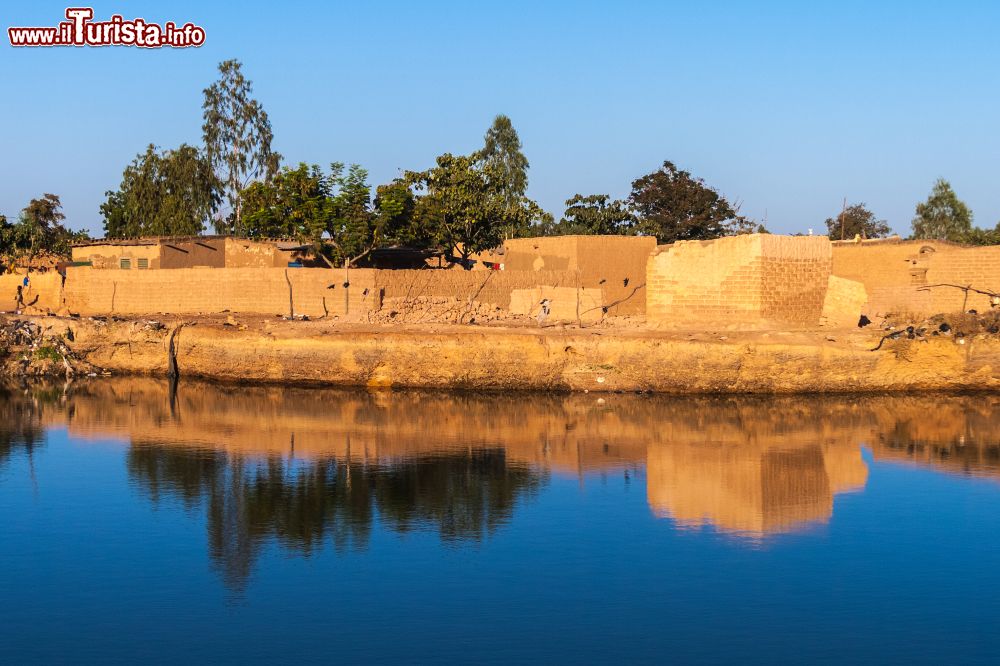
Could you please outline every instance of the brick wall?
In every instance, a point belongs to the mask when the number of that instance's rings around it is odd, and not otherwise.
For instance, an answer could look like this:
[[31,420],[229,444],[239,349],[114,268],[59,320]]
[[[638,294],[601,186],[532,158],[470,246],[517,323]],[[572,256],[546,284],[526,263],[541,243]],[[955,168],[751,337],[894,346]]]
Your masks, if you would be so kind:
[[[33,307],[43,310],[57,311],[61,308],[62,300],[62,277],[56,272],[30,273],[29,288],[24,294],[24,300],[25,306],[34,303]],[[0,311],[14,311],[16,306],[16,298],[17,286],[22,285],[25,276],[21,274],[5,274],[0,276]]]
[[[1000,293],[1000,246],[957,248],[947,252],[938,252],[932,256],[926,277],[928,285],[948,283],[966,286],[970,285],[979,289]],[[935,313],[960,310],[963,304],[964,294],[961,290],[950,288],[935,288],[922,293],[927,294],[931,311]],[[970,293],[965,308],[974,308],[982,312],[990,309],[989,297],[983,295]]]
[[[956,288],[926,288],[930,285],[946,283],[972,286],[983,290],[1000,291],[1000,246],[968,247],[942,241],[879,240],[860,243],[835,243],[833,249],[833,275],[859,281],[865,285],[869,298],[869,312],[877,316],[893,313],[907,313],[920,316],[962,310],[964,293]],[[989,298],[971,293],[965,308],[989,309]]]
[[765,234],[751,234],[709,241],[683,241],[659,248],[650,258],[647,269],[647,319],[656,323],[705,324],[780,322],[807,325],[819,323],[831,268],[830,241],[824,237],[794,237]]
[[822,313],[822,320],[825,325],[834,326],[853,326],[857,324],[862,313],[867,315],[868,297],[864,283],[857,281],[830,275]]
[[71,311],[85,315],[102,314],[137,314],[148,315],[166,312],[178,314],[214,313],[225,311],[271,315],[287,315],[289,311],[289,280],[295,313],[317,317],[326,313],[343,315],[349,306],[351,313],[369,309],[375,300],[374,270],[353,270],[349,272],[350,287],[344,289],[344,272],[321,269],[242,268],[226,269],[196,268],[161,271],[105,271],[82,267],[68,268],[65,292],[66,305]]
[[646,296],[645,291],[646,265],[650,254],[656,247],[656,238],[621,236],[560,236],[509,240],[505,242],[503,262],[507,271],[579,271],[581,288],[600,289],[602,293],[602,303],[607,306],[609,315],[640,315],[645,313]]
[[[67,270],[66,305],[73,312],[88,315],[100,314],[215,313],[225,311],[260,314],[288,314],[289,308],[285,268],[195,268],[164,271],[105,271],[84,267],[73,267]],[[577,271],[491,271],[350,269],[346,279],[343,269],[286,269],[292,285],[295,313],[316,317],[325,313],[343,314],[346,308],[344,282],[349,278],[350,286],[346,291],[352,314],[378,308],[381,298],[453,297],[461,300],[472,299],[510,310],[512,293],[533,290],[553,300],[552,310],[563,314],[576,311],[577,282],[582,279]],[[606,296],[600,287],[587,288],[579,284],[585,319],[600,318]]]
[[543,285],[554,287],[575,287],[577,278],[576,271],[517,271],[511,270],[495,271],[435,270],[376,270],[375,275],[376,286],[384,291],[384,298],[453,297],[462,300],[472,297],[477,301],[499,306],[505,309],[509,309],[512,290],[531,288]]

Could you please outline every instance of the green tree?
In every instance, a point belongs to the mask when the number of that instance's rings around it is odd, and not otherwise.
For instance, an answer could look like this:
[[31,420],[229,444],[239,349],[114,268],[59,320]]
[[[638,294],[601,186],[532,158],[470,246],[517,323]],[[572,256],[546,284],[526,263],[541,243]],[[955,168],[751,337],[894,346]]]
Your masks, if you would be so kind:
[[0,214],[0,262],[11,260],[15,253],[15,243],[16,239],[15,226],[9,222],[6,216]]
[[342,163],[332,163],[330,174],[324,174],[320,166],[301,163],[295,168],[284,167],[270,182],[254,182],[240,194],[244,209],[244,234],[254,238],[290,238],[314,244],[317,254],[331,266],[355,265],[369,255],[372,250],[390,244],[400,243],[412,246],[429,243],[429,237],[418,228],[414,221],[415,200],[406,183],[399,181],[379,187],[373,201],[366,170],[357,165],[346,166]]
[[484,146],[474,157],[483,162],[483,170],[495,180],[495,185],[504,204],[504,216],[508,219],[504,226],[503,232],[506,237],[511,237],[523,231],[522,202],[524,198],[528,183],[527,171],[529,167],[529,162],[522,152],[522,143],[508,116],[500,114],[496,116],[484,139]]
[[41,198],[32,199],[22,211],[16,224],[5,232],[10,240],[12,253],[17,257],[26,259],[29,264],[37,257],[42,255],[69,256],[72,243],[87,239],[87,233],[68,230],[63,224],[66,215],[62,214],[60,197],[46,192]]
[[632,233],[636,218],[623,201],[611,199],[609,195],[604,194],[584,196],[577,194],[565,202],[567,207],[563,217],[558,224],[553,227],[554,234],[605,235],[626,235]]
[[333,212],[329,177],[323,174],[319,166],[301,163],[295,168],[285,167],[269,182],[257,181],[241,192],[240,197],[243,204],[243,234],[251,238],[293,238],[301,242],[319,243],[330,224]]
[[831,239],[852,239],[856,236],[863,238],[880,238],[888,236],[892,230],[885,220],[876,219],[875,215],[865,207],[865,203],[861,202],[850,206],[846,208],[834,218],[826,218],[825,223],[828,230],[828,234]]
[[418,198],[414,213],[417,223],[433,231],[434,238],[445,249],[455,252],[461,257],[463,266],[468,267],[468,255],[497,247],[502,243],[505,224],[509,219],[500,179],[490,177],[474,157],[445,154],[436,158],[437,166],[423,172],[408,172],[407,178],[417,190],[427,192]]
[[637,231],[654,236],[662,243],[671,243],[678,240],[709,239],[761,230],[760,225],[740,215],[735,207],[716,191],[706,185],[702,179],[693,177],[689,172],[678,169],[672,162],[665,161],[662,168],[633,181],[628,203],[637,215]]
[[229,218],[216,220],[216,228],[219,233],[244,233],[240,193],[256,180],[269,181],[277,172],[282,157],[271,149],[273,135],[270,122],[260,103],[252,97],[252,83],[243,76],[240,61],[228,60],[219,64],[220,79],[204,90],[203,117],[203,131],[206,154],[218,177],[223,192],[231,208]]
[[415,216],[416,206],[416,199],[407,182],[403,179],[397,179],[390,183],[378,186],[373,203],[376,217],[376,225],[380,227],[385,246],[398,246],[414,248],[426,248],[435,244],[432,230],[418,223]]
[[357,164],[351,165],[345,172],[343,163],[333,163],[331,167],[331,181],[334,193],[333,204],[334,215],[327,230],[335,262],[350,265],[368,255],[382,240],[375,221],[376,216],[372,206],[371,187],[367,182],[368,172]]
[[916,214],[912,221],[913,239],[935,239],[962,242],[972,233],[972,222],[973,216],[966,204],[959,199],[948,181],[938,178],[927,200],[916,205]]
[[197,148],[184,144],[177,149],[159,153],[151,143],[144,153],[140,154],[125,168],[119,190],[106,192],[107,200],[101,205],[105,234],[108,238],[136,238],[146,236],[173,236],[196,235],[204,231],[206,222],[220,202],[216,186],[216,180],[210,164]]
[[992,229],[985,229],[978,227],[972,227],[968,233],[963,238],[963,242],[972,245],[979,245],[979,246],[1000,244],[1000,222]]

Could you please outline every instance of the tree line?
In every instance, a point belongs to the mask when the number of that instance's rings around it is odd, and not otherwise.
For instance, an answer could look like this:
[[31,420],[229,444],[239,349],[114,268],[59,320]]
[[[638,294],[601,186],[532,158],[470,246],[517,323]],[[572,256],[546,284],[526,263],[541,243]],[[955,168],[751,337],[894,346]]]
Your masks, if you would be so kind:
[[379,247],[438,248],[467,266],[468,255],[498,247],[506,238],[566,234],[651,234],[664,243],[688,239],[704,239],[762,230],[763,226],[739,213],[739,207],[694,176],[668,161],[659,169],[635,180],[627,200],[612,200],[608,194],[575,195],[566,202],[566,212],[558,222],[527,195],[529,165],[519,136],[508,116],[498,115],[485,133],[482,147],[468,155],[441,154],[424,170],[406,170],[390,182],[373,187],[363,166],[334,161],[327,169],[315,164],[281,165],[282,156],[272,149],[273,133],[267,113],[257,99],[237,60],[220,63],[218,80],[203,91],[203,145],[161,150],[151,144],[125,168],[119,189],[107,192],[101,208],[107,238],[201,234],[207,230],[252,238],[291,238],[314,246],[318,255],[331,266],[358,265]]
[[[1000,244],[1000,222],[992,230],[973,226],[973,215],[971,210],[956,194],[947,180],[939,178],[935,183],[927,199],[916,206],[915,215],[911,222],[911,239],[944,240],[973,245],[991,245]],[[875,216],[863,202],[847,206],[846,201],[843,210],[836,217],[827,218],[825,222],[830,238],[836,240],[850,240],[856,238],[879,238],[888,236],[892,231],[886,221]]]
[[[441,250],[467,265],[469,255],[497,247],[507,238],[573,234],[614,234],[655,236],[660,244],[766,231],[763,224],[740,213],[740,203],[731,201],[699,178],[666,160],[659,169],[633,180],[627,197],[615,200],[608,194],[576,194],[565,201],[565,211],[558,221],[527,196],[529,165],[519,136],[509,118],[499,114],[485,133],[482,147],[468,155],[441,154],[424,170],[406,170],[390,182],[373,187],[363,166],[333,161],[327,168],[302,162],[282,166],[283,157],[274,150],[271,122],[236,59],[219,63],[219,78],[202,92],[202,145],[162,149],[150,144],[125,167],[118,189],[108,191],[100,209],[105,237],[115,239],[161,236],[194,236],[209,231],[252,238],[289,238],[313,245],[317,255],[331,266],[358,265],[378,248],[397,247]],[[66,229],[58,195],[47,194],[30,202],[14,224],[0,216],[0,257],[32,259],[40,254],[68,255],[70,245],[87,234]],[[938,180],[927,200],[917,205],[911,237],[977,244],[1000,244],[1000,226],[991,230],[973,227],[971,212],[944,179]],[[890,226],[861,203],[846,205],[840,213],[824,221],[832,239],[875,238],[890,235]]]

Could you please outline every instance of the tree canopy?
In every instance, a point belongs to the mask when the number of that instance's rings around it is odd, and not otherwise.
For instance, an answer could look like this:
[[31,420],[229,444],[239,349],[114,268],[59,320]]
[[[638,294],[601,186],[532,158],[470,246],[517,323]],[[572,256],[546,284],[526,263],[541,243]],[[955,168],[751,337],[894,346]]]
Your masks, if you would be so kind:
[[671,161],[665,161],[661,169],[634,180],[628,202],[637,217],[636,227],[639,232],[655,236],[660,243],[670,243],[680,240],[703,240],[760,230],[759,225],[738,214],[738,206],[734,206],[715,190],[707,186],[702,179],[694,177],[688,172],[678,169]]
[[529,162],[522,152],[522,143],[508,116],[500,114],[496,116],[484,139],[484,147],[473,157],[482,163],[483,169],[494,181],[503,204],[505,221],[503,232],[506,237],[513,236],[524,230],[517,225],[523,224],[524,218],[520,211],[528,183],[527,171],[529,167]]
[[183,143],[178,149],[159,152],[151,143],[144,153],[140,154],[125,168],[119,190],[106,192],[107,200],[100,208],[104,219],[104,234],[110,238],[135,238],[147,236],[172,236],[197,235],[205,230],[207,222],[220,202],[214,174],[208,159],[196,148]]
[[972,213],[966,204],[959,199],[948,181],[938,178],[927,200],[916,205],[916,214],[912,221],[913,239],[935,239],[962,242],[972,233]]
[[873,212],[867,209],[864,202],[848,206],[834,218],[827,218],[825,222],[830,238],[836,240],[852,239],[858,236],[862,238],[879,238],[888,236],[891,230],[887,222],[876,218]]
[[223,193],[231,208],[229,217],[216,219],[216,228],[219,233],[245,234],[240,193],[256,180],[269,181],[278,170],[282,156],[271,149],[273,135],[269,118],[260,103],[252,97],[252,83],[243,76],[241,63],[236,60],[228,60],[219,64],[220,79],[204,90],[203,115],[203,133],[206,155],[217,175]]
[[292,238],[313,244],[321,257],[331,265],[353,264],[363,259],[376,248],[401,242],[411,244],[419,243],[423,240],[413,224],[414,198],[406,184],[399,181],[379,187],[373,200],[366,170],[357,165],[346,166],[342,163],[332,163],[329,174],[324,174],[320,166],[301,163],[295,168],[285,167],[269,182],[255,182],[241,193],[244,209],[244,233],[250,237]]
[[552,227],[546,235],[628,235],[634,232],[635,216],[624,201],[610,199],[610,195],[598,194],[585,196],[577,194],[564,203],[567,207],[561,221]]
[[509,230],[527,230],[536,222],[550,221],[551,217],[534,202],[522,195],[512,201],[508,196],[503,169],[497,162],[481,159],[480,155],[458,156],[447,153],[436,158],[436,166],[421,172],[407,172],[405,180],[415,191],[425,193],[415,198],[414,223],[425,230],[437,245],[458,255],[464,267],[469,267],[468,257],[472,254],[499,247]]
[[9,261],[26,260],[29,264],[37,257],[45,255],[69,257],[71,243],[88,238],[86,232],[74,232],[66,228],[63,223],[65,219],[59,196],[46,192],[41,197],[34,199],[22,210],[16,223],[10,224],[5,217],[0,215],[0,255],[6,256]]

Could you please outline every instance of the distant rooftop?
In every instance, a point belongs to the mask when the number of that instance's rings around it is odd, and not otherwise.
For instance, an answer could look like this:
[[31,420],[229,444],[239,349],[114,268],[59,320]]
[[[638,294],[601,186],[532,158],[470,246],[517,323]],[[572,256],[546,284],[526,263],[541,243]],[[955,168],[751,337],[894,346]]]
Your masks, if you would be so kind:
[[223,235],[199,235],[197,236],[157,236],[128,239],[109,238],[95,239],[73,243],[72,247],[84,247],[104,245],[119,246],[146,246],[175,243],[194,242],[202,242],[218,240],[231,239],[236,241],[249,242],[270,243],[275,244],[281,249],[295,249],[309,246],[292,238],[252,238]]

